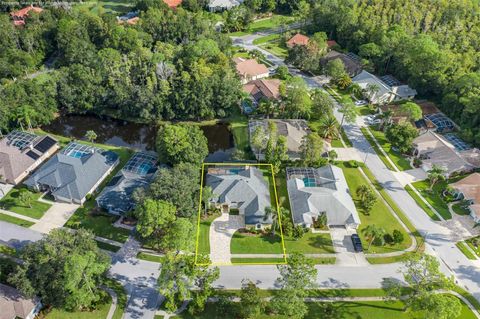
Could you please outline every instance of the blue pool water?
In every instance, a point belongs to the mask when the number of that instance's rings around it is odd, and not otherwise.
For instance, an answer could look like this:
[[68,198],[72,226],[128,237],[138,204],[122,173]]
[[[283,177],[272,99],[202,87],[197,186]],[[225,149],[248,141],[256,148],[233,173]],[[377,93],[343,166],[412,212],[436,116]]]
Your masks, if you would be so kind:
[[71,151],[69,154],[70,157],[77,158],[81,158],[85,156],[86,154],[86,153],[79,151]]
[[303,178],[303,180],[306,188],[307,187],[315,187],[316,185],[315,179],[311,178]]
[[244,169],[231,169],[229,170],[231,174],[239,175],[238,174]]

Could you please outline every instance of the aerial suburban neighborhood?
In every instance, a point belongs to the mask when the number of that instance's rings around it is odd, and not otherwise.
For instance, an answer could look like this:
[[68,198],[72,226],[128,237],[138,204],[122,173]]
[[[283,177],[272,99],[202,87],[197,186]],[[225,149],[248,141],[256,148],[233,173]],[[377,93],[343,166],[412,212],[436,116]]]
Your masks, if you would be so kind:
[[476,0],[163,0],[57,1],[0,1],[0,319],[99,319],[222,318],[243,319],[272,318],[405,319],[409,318],[464,319],[480,318],[480,2]]

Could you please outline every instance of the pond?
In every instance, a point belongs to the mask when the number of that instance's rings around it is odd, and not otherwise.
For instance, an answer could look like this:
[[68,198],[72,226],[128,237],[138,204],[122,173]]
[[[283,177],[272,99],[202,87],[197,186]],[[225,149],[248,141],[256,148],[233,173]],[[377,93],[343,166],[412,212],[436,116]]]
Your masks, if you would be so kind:
[[[86,131],[91,130],[95,131],[97,135],[96,142],[111,145],[128,147],[139,150],[154,150],[157,130],[155,125],[139,124],[108,118],[103,118],[87,115],[70,115],[57,118],[49,125],[42,127],[45,131],[55,134],[76,139],[84,139]],[[207,156],[206,161],[215,161],[219,162],[229,160],[234,146],[233,141],[233,137],[226,123],[220,123],[215,125],[203,126],[201,128],[208,140],[209,155]]]

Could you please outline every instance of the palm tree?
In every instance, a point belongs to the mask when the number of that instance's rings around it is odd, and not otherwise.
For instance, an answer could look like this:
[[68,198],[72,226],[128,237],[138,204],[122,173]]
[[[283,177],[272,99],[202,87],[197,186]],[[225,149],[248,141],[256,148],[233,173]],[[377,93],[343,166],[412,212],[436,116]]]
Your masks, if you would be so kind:
[[369,83],[366,88],[366,92],[368,95],[369,100],[372,101],[373,97],[374,99],[375,94],[379,92],[380,91],[380,87],[376,84],[375,84]]
[[357,115],[357,110],[354,104],[350,101],[342,101],[339,108],[339,112],[343,113],[342,115],[342,119],[339,127],[343,126],[344,120],[347,120],[347,123],[351,123],[355,122]]
[[270,219],[271,217],[272,222],[271,227],[272,235],[275,236],[275,231],[278,226],[278,216],[277,212],[271,207],[269,206],[265,208],[264,222]]
[[357,188],[356,193],[359,198],[362,202],[365,201],[366,198],[368,193],[370,192],[370,188],[366,185],[365,184],[361,185]]
[[275,105],[271,99],[261,99],[258,106],[258,111],[262,113],[269,119],[272,114],[273,116],[273,113],[275,109]]
[[207,213],[207,209],[209,208],[210,201],[215,195],[213,192],[211,187],[209,186],[205,186],[202,190],[202,201],[204,205],[204,215],[208,214]]
[[389,110],[385,111],[380,115],[382,122],[381,126],[382,130],[388,126],[391,122],[393,115],[393,111]]
[[376,238],[379,238],[385,234],[385,230],[372,224],[371,224],[362,230],[362,232],[368,239],[369,237],[369,244],[367,250],[369,250],[373,242]]
[[321,134],[323,138],[328,138],[333,139],[338,137],[339,133],[338,128],[338,124],[336,120],[333,116],[328,116],[322,120],[320,128],[320,134]]
[[354,83],[350,85],[348,89],[349,89],[350,94],[355,95],[353,96],[358,97],[362,95],[362,89],[359,84],[355,83]]
[[427,171],[427,175],[430,182],[430,191],[432,191],[434,186],[437,182],[446,180],[446,176],[445,175],[446,169],[437,165],[433,164],[431,169]]
[[90,143],[91,141],[91,143],[97,139],[97,135],[95,131],[91,130],[88,130],[85,135],[85,137]]
[[342,88],[342,90],[346,88],[352,84],[352,80],[349,75],[345,73],[346,74],[342,74],[337,80],[336,83],[341,90]]

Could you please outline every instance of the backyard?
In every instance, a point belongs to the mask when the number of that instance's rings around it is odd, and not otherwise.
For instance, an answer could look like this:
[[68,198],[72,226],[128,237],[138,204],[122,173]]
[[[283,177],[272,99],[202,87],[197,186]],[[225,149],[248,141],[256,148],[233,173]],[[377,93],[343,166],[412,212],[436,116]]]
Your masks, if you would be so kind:
[[358,168],[351,167],[346,163],[340,163],[339,166],[343,169],[350,191],[352,197],[359,213],[361,224],[358,230],[358,233],[365,249],[369,246],[369,242],[362,230],[371,225],[383,228],[387,234],[392,234],[394,230],[398,230],[403,234],[404,240],[402,243],[396,244],[389,244],[387,243],[383,246],[372,245],[370,249],[367,253],[385,253],[404,250],[410,246],[412,242],[410,237],[398,220],[393,215],[389,208],[376,193],[378,199],[369,213],[365,212],[356,193],[357,188],[361,185],[368,185],[370,184],[367,179],[363,176]]
[[[0,200],[0,208],[33,218],[40,219],[44,214],[51,206],[50,204],[38,201],[38,200],[42,195],[42,193],[32,192],[25,187],[21,186],[12,189],[11,191]],[[22,202],[20,198],[20,192],[27,192],[31,194],[31,203],[26,203]]]

